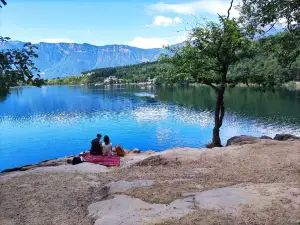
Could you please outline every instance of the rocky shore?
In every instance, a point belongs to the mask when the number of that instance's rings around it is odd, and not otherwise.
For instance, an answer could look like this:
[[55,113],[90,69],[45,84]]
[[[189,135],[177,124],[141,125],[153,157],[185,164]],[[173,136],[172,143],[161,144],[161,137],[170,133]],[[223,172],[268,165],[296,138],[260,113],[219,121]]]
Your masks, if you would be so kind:
[[190,224],[300,224],[300,142],[298,137],[285,135],[277,135],[274,140],[267,137],[257,138],[246,136],[235,137],[227,141],[227,147],[210,149],[176,148],[158,153],[151,152],[139,153],[130,152],[121,161],[121,168],[108,168],[103,166],[87,163],[83,163],[73,166],[67,163],[67,158],[45,161],[38,164],[13,169],[0,174],[0,218],[1,224],[50,224],[100,224],[118,225],[163,224],[181,225]]

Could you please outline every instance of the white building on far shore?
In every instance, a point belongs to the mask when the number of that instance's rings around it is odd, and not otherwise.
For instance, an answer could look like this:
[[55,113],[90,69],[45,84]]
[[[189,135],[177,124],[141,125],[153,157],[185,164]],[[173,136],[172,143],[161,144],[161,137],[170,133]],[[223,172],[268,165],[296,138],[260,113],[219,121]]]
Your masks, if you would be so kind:
[[111,76],[107,77],[105,80],[104,78],[104,82],[105,84],[113,82],[114,83],[116,83],[118,80],[116,76]]

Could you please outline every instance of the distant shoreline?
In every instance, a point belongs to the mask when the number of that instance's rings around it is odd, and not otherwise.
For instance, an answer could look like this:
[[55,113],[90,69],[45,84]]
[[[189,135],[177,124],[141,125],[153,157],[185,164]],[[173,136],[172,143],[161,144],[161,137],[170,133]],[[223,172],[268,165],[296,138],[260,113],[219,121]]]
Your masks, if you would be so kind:
[[[163,86],[167,86],[169,85],[162,84],[158,85],[154,84],[150,84],[142,82],[140,83],[135,83],[119,84],[115,84],[109,85],[101,83],[102,84],[45,84],[45,86],[86,86],[95,87],[99,86],[108,87],[126,87],[130,86],[145,87],[152,87]],[[299,91],[300,89],[300,82],[290,82],[284,84],[280,87],[278,88],[282,88],[287,89],[291,91]],[[186,87],[197,87],[206,86],[205,84],[197,83],[191,83],[187,85],[183,85]],[[246,87],[244,88],[251,87],[255,87],[260,88],[258,87],[260,86],[248,84],[250,85],[248,86],[245,84],[238,84],[237,87]],[[175,87],[182,87],[179,85],[172,85]],[[19,86],[17,87],[21,87],[23,86]]]

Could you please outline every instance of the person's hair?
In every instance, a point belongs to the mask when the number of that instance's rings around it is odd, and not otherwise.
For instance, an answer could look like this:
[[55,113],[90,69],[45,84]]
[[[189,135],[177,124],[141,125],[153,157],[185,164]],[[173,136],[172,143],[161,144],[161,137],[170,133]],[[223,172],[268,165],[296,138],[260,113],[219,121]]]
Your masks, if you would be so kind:
[[99,138],[101,138],[103,136],[100,134],[95,135]]
[[106,136],[104,136],[104,140],[105,144],[109,144],[110,142],[109,138],[106,134]]

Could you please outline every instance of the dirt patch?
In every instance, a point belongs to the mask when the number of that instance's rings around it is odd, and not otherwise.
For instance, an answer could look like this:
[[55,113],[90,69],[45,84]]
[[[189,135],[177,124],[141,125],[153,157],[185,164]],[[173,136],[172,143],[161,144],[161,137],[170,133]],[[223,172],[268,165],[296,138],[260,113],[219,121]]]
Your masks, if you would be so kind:
[[[274,205],[273,207],[263,211],[257,212],[252,210],[247,207],[243,208],[239,216],[235,216],[231,214],[226,214],[216,210],[205,210],[197,211],[193,213],[176,220],[171,220],[155,223],[155,225],[239,225],[243,224],[252,225],[297,225],[299,224],[298,220],[291,217],[290,213],[279,205]],[[154,225],[150,223],[147,225]]]
[[[64,224],[68,225],[79,224],[87,225],[95,223],[93,219],[87,216],[88,213],[87,206],[97,199],[102,198],[102,182],[86,175],[66,173],[51,173],[53,174],[33,175],[26,175],[19,177],[16,179],[10,179],[5,182],[0,182],[0,194],[1,198],[0,205],[0,216],[1,224],[29,224],[33,225],[38,224]],[[86,180],[95,182],[91,184]],[[95,183],[99,184],[96,187]]]
[[109,191],[108,193],[111,194],[119,193],[123,193],[129,190],[137,188],[141,188],[153,185],[154,181],[148,180],[140,180],[132,182],[128,182],[128,181],[121,180],[121,181],[112,182],[107,185],[106,185]]

